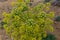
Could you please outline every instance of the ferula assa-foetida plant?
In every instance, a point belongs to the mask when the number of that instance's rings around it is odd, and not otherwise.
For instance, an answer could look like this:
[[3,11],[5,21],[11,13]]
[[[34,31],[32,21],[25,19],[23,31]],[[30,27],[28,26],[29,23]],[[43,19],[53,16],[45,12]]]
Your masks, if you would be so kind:
[[47,4],[41,3],[40,3],[33,7],[29,6],[29,1],[28,0],[24,1],[23,0],[19,0],[14,4],[14,8],[13,6],[11,13],[7,13],[5,11],[3,14],[4,18],[3,19],[4,25],[3,25],[5,30],[6,30],[7,35],[14,39],[15,40],[42,40],[43,37],[44,39],[47,35],[47,34],[46,30],[50,30],[52,33],[53,29],[53,26],[52,28],[53,21],[51,20],[54,16],[54,12],[47,12],[49,11],[50,3],[45,3]]

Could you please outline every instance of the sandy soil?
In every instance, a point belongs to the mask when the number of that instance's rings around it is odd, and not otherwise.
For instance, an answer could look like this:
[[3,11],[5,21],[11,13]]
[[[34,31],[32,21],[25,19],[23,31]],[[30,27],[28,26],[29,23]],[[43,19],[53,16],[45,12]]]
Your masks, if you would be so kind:
[[[57,40],[60,40],[60,22],[55,22],[54,25],[54,30],[53,34],[56,36]],[[50,10],[55,12],[55,16],[59,16],[60,14],[60,7],[53,6],[50,8],[52,9]]]

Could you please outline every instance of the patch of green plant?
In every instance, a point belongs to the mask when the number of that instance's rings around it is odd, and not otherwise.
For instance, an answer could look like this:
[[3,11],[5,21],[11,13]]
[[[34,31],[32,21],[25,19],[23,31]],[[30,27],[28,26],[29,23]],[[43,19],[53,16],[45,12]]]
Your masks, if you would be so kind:
[[4,28],[3,25],[4,24],[1,20],[0,25],[0,29],[3,29]]
[[55,22],[56,21],[60,22],[60,16],[58,16],[55,18]]
[[0,28],[3,29],[4,29],[3,25],[6,24],[5,22],[1,21],[0,24],[1,27]]
[[56,40],[56,37],[52,34],[48,34],[46,38],[43,38],[43,40]]
[[[5,12],[3,13],[4,19],[3,17],[3,22],[7,24],[5,24],[3,25],[5,30],[6,30],[6,32],[9,36],[15,40],[41,40],[43,39],[41,38],[46,38],[47,34],[46,35],[46,30],[51,30],[49,31],[53,32],[53,26],[52,28],[53,20],[50,19],[53,18],[54,18],[54,12],[50,12],[48,13],[50,5],[50,3],[45,3],[47,4],[41,3],[40,3],[34,7],[30,7],[27,3],[21,0],[18,0],[18,1],[15,6],[14,8],[13,6],[11,13],[7,13]],[[44,37],[42,37],[42,36],[43,36]]]
[[45,2],[50,2],[52,0],[45,0]]

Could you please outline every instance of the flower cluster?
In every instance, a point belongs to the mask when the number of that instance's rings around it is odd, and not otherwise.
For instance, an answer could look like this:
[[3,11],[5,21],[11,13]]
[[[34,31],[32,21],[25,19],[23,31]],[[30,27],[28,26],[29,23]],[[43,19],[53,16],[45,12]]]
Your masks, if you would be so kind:
[[[4,12],[3,16],[4,15],[3,23],[4,22],[5,22],[4,27],[8,35],[15,40],[42,40],[42,38],[45,38],[47,36],[46,31],[47,30],[53,31],[53,29],[52,25],[53,21],[50,19],[54,17],[54,16],[53,12],[49,12],[49,13],[46,11],[47,10],[46,5],[48,4],[45,4],[41,3],[32,8],[25,2],[18,2],[15,7],[14,6],[10,14],[8,14]],[[44,10],[44,9],[45,9],[45,10]]]

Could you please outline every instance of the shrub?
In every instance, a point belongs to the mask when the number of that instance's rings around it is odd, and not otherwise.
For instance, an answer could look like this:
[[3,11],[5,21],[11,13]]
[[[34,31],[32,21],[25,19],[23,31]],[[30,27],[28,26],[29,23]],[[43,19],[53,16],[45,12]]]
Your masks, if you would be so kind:
[[0,29],[1,29],[5,28],[3,26],[4,22],[0,21]]
[[55,22],[56,21],[60,22],[60,16],[58,16],[55,18]]
[[52,34],[48,34],[46,38],[43,38],[43,40],[56,40],[56,37]]
[[[54,17],[54,16],[53,12],[49,12],[48,14],[48,10],[50,5],[51,4],[47,3],[46,4],[40,3],[34,7],[30,8],[32,7],[28,6],[30,5],[25,2],[20,0],[17,2],[16,3],[15,8],[14,6],[10,14],[8,12],[8,15],[5,11],[3,14],[4,18],[3,21],[5,24],[4,25],[4,29],[5,29],[7,34],[12,38],[15,40],[42,40],[43,37],[44,39],[47,35],[46,34],[46,30],[50,30],[52,33],[53,29],[53,26],[52,28],[53,21],[50,19]],[[45,10],[45,11],[44,12],[44,10]]]
[[45,0],[45,2],[50,2],[52,0]]

